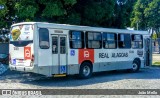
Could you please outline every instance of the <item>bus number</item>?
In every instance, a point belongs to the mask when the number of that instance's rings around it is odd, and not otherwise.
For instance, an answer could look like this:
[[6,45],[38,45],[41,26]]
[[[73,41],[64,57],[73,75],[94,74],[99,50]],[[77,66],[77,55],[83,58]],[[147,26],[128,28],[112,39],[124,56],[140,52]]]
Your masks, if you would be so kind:
[[19,50],[19,48],[18,47],[14,47],[14,50]]

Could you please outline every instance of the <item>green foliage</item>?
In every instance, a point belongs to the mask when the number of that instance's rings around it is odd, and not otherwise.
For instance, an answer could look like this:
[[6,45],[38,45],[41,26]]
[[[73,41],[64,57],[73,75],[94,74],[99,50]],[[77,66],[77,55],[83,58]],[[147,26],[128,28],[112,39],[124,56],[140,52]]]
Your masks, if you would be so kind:
[[[79,20],[80,22],[79,18],[79,14],[74,12],[74,10],[72,9],[74,5],[75,5],[77,1],[75,0],[39,0],[39,6],[40,10],[42,10],[40,13],[39,11],[40,15],[40,20],[43,20],[51,22],[60,23],[75,24],[79,24]],[[76,20],[77,18],[78,20]]]
[[0,10],[0,17],[3,17],[7,14],[8,10],[6,4],[6,0],[0,0],[0,5],[4,7],[4,8]]
[[160,0],[154,0],[148,4],[148,8],[147,8],[144,10],[145,16],[148,20],[147,25],[150,27],[156,28],[160,27]]
[[8,11],[6,4],[7,3],[6,0],[0,0],[0,6],[3,6],[5,8],[1,9],[0,10],[0,27],[4,27],[6,24],[4,19],[5,15],[9,12]]
[[[0,9],[0,26],[1,28],[5,27],[9,27],[12,23],[12,21],[18,22],[25,21],[41,21],[59,23],[78,25],[98,26],[103,27],[125,28],[130,26],[130,25],[135,28],[137,23],[139,24],[139,28],[142,29],[147,29],[148,27],[152,28],[151,27],[155,29],[160,27],[160,0],[0,0],[0,5],[4,5],[4,9]],[[17,18],[19,19],[15,19],[15,16],[19,17]],[[160,28],[159,31],[155,31],[160,33]]]
[[159,66],[160,68],[160,62],[154,62],[153,61],[152,66],[154,66],[158,67]]
[[81,19],[80,14],[76,13],[77,12],[73,12],[67,16],[62,17],[58,19],[59,24],[60,23],[69,24],[80,25],[81,21]]
[[88,4],[85,8],[84,15],[87,16],[86,18],[91,21],[97,23],[102,23],[104,18],[105,19],[107,20],[110,19],[113,14],[114,3],[113,0],[107,0],[109,1],[104,0],[103,2],[94,2],[89,5]]
[[147,18],[145,16],[144,11],[147,6],[148,8],[148,2],[149,4],[150,0],[138,0],[135,5],[134,8],[133,12],[133,16],[131,20],[132,21],[131,26],[136,28],[136,24],[138,23],[139,24],[139,28],[144,29],[147,27]]
[[158,29],[160,26],[160,16],[159,18],[160,14],[160,0],[138,0],[135,5],[134,8],[133,13],[133,17],[131,19],[132,23],[131,24],[132,27],[136,27],[137,22],[139,24],[139,28],[142,29],[146,29],[151,28]]
[[74,6],[72,5],[76,4],[77,0],[64,0],[64,4],[67,5],[69,5]]
[[113,0],[85,0],[87,1],[79,0],[81,1],[77,3],[80,3],[77,5],[77,9],[80,9],[76,12],[80,12],[78,13],[81,14],[81,24],[84,25],[97,26],[101,26],[105,27],[107,24],[108,26],[107,21],[111,19],[114,12],[115,1]]
[[0,20],[0,28],[2,28],[6,26],[6,24],[5,20],[1,19]]
[[20,0],[20,1],[15,3],[15,7],[16,13],[15,14],[21,19],[27,20],[25,19],[28,18],[33,19],[38,9],[38,5],[36,4],[35,0]]
[[42,16],[50,17],[50,18],[54,16],[61,16],[65,14],[66,14],[66,12],[63,8],[63,6],[60,2],[56,2],[52,3],[48,2],[46,5],[45,10],[44,8]]
[[156,40],[157,39],[157,35],[156,32],[153,32],[152,37],[153,40]]
[[114,22],[113,20],[114,24],[113,23],[114,27],[123,28],[129,27],[131,23],[130,18],[131,18],[131,14],[133,10],[133,5],[135,4],[136,0],[117,0],[117,1],[116,5],[114,9],[115,9],[114,16],[113,15]]

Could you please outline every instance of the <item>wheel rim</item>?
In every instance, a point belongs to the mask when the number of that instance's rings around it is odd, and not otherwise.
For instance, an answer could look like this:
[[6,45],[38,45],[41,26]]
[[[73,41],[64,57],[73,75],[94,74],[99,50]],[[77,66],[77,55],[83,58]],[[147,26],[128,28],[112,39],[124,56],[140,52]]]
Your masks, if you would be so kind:
[[85,65],[87,66],[84,66],[83,71],[84,76],[88,76],[90,74],[90,70],[89,66]]
[[135,63],[133,63],[133,71],[136,71],[138,67],[139,66]]

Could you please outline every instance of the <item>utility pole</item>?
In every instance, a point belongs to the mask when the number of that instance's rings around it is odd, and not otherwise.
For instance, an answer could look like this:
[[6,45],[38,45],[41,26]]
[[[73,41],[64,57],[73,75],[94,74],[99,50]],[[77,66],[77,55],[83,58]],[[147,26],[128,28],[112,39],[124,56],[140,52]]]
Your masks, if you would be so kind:
[[138,20],[137,23],[137,29],[138,31],[139,24]]

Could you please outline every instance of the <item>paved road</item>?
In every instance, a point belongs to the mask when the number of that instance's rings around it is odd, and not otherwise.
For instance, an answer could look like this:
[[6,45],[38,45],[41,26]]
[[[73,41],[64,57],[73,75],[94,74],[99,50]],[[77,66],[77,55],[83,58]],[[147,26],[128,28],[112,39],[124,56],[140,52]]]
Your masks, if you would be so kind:
[[99,88],[108,89],[159,89],[160,87],[160,68],[158,67],[151,67],[147,69],[142,69],[140,72],[136,73],[128,73],[125,71],[106,72],[97,73],[93,75],[94,76],[89,79],[85,79],[83,80],[79,79],[75,76],[71,76],[60,78],[45,78],[38,75],[25,73],[13,72],[7,73],[0,77],[0,89],[5,88],[17,88],[26,89],[33,88],[37,89],[50,88],[54,89],[77,88],[88,89],[86,88],[101,89]]
[[[0,76],[0,89],[47,89],[159,89],[160,87],[160,67],[151,67],[147,69],[142,69],[137,73],[128,73],[125,71],[117,71],[96,73],[89,79],[82,79],[84,80],[79,79],[75,76],[71,76],[60,78],[49,78],[43,77],[39,75],[34,74],[30,74],[21,72],[14,72],[14,71],[3,74],[3,76]],[[81,95],[76,95],[64,96],[56,95],[54,96],[35,96],[33,97],[42,98],[47,98],[47,97],[51,98],[55,97],[62,98],[85,98],[95,97],[98,98],[132,98],[136,97],[141,98],[159,98],[160,96],[155,96],[157,95],[151,96],[140,95],[132,96],[125,95],[121,96],[115,95],[110,96],[100,95],[95,96],[91,95],[87,96]],[[22,97],[25,98],[29,98],[29,96],[24,96]],[[14,97],[17,98],[17,96]],[[22,96],[21,97],[18,98],[21,98]]]
[[[43,77],[39,75],[34,74],[30,74],[22,72],[19,72],[9,71],[4,74],[0,76],[0,89],[47,89],[160,89],[160,67],[151,67],[146,69],[142,69],[137,73],[128,73],[125,71],[116,71],[95,73],[90,79],[85,79],[83,80],[79,79],[75,76],[71,76],[60,78],[49,78]],[[81,95],[68,96],[64,96],[56,95],[55,97],[64,98],[76,98],[74,97],[82,98],[86,97],[87,98],[93,97],[104,98],[132,98],[136,97],[141,98],[159,98],[160,96],[147,96],[143,95],[129,96],[125,95],[121,96],[115,95],[110,96],[100,95],[95,96],[91,95],[87,96]],[[158,54],[154,54],[154,60],[160,60],[160,55]],[[53,98],[53,97],[54,96],[38,96],[38,98],[48,98],[46,97]],[[26,96],[22,98],[30,98]],[[17,96],[14,97],[17,98]]]

